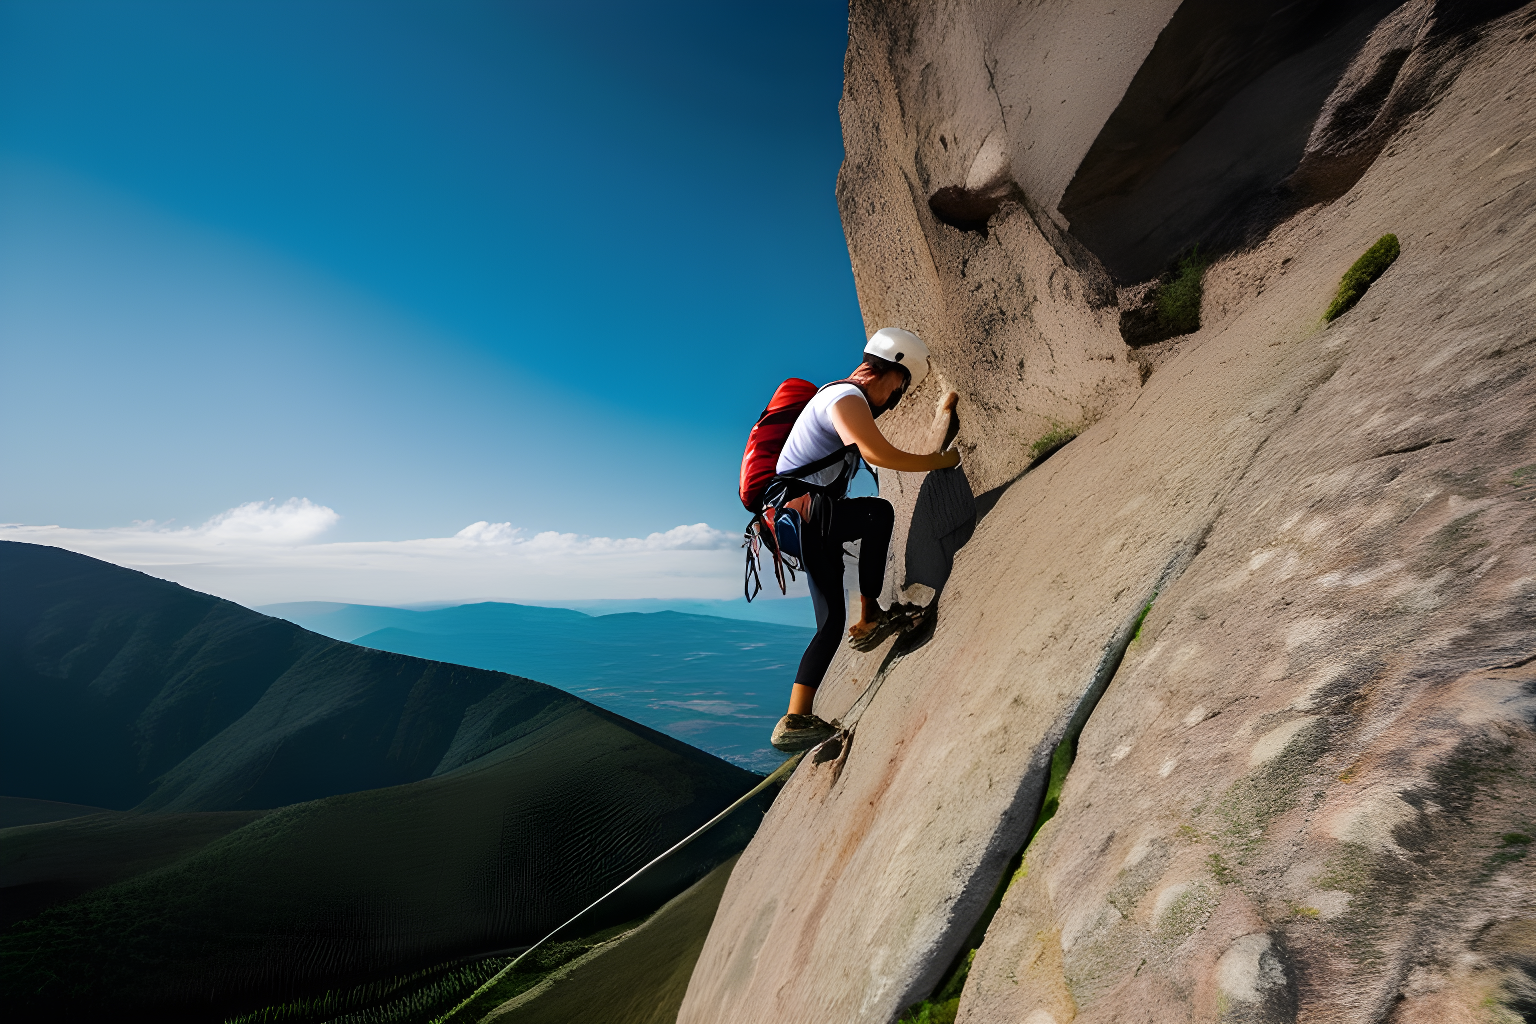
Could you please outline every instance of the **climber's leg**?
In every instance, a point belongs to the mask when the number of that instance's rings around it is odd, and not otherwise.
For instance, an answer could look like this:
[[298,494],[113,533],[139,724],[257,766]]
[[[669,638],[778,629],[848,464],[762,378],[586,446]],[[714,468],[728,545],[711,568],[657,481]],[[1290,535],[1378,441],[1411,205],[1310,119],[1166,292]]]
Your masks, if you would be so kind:
[[[841,642],[846,615],[843,588],[843,551],[841,543],[828,538],[818,538],[802,545],[803,560],[809,579],[816,616],[817,630],[802,657],[795,681],[791,707],[791,713],[809,713],[811,700]],[[803,705],[804,711],[797,710],[797,705]]]
[[846,620],[846,605],[843,588],[844,542],[862,540],[859,569],[861,607],[860,624],[872,630],[879,612],[877,600],[883,586],[886,557],[894,522],[894,510],[883,498],[840,499],[833,504],[829,531],[823,536],[808,528],[802,538],[802,560],[808,576],[818,629],[803,655],[791,693],[788,713],[774,732],[773,745],[784,750],[802,749],[831,735],[832,728],[812,713],[814,696],[841,641]]
[[849,634],[857,639],[865,636],[875,629],[880,612],[878,598],[884,586],[887,556],[894,523],[894,510],[888,501],[877,496],[842,500],[835,504],[831,532],[840,550],[844,541],[861,540],[859,563],[860,617],[849,629]]
[[825,536],[812,535],[809,529],[802,540],[803,562],[808,573],[818,629],[802,658],[791,697],[790,713],[809,714],[813,696],[841,642],[846,616],[843,586],[843,543],[854,540],[862,540],[859,564],[861,611],[859,623],[870,629],[879,611],[877,601],[884,582],[885,563],[895,516],[890,503],[878,497],[837,500],[833,505],[830,529]]
[[[808,749],[833,735],[836,729],[813,713],[815,692],[840,642],[845,619],[841,587],[841,560],[839,556],[837,574],[829,580],[830,572],[825,564],[818,566],[819,571],[810,569],[815,560],[807,556],[804,561],[807,567],[818,629],[802,658],[796,680],[792,687],[788,712],[776,725],[771,740],[772,746],[786,752]],[[829,601],[825,596],[830,592],[837,598]]]

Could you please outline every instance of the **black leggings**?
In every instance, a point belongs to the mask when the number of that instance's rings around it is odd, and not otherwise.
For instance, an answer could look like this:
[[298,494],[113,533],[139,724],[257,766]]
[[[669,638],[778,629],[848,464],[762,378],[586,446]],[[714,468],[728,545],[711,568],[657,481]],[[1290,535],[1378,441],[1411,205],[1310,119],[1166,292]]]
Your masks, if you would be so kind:
[[823,536],[816,535],[813,527],[807,524],[802,544],[803,562],[808,574],[818,630],[802,656],[795,683],[813,688],[818,687],[843,638],[846,619],[846,603],[843,590],[843,543],[862,540],[859,558],[859,585],[861,595],[874,600],[883,590],[885,566],[894,520],[894,510],[889,502],[879,497],[842,498],[833,502],[829,532]]

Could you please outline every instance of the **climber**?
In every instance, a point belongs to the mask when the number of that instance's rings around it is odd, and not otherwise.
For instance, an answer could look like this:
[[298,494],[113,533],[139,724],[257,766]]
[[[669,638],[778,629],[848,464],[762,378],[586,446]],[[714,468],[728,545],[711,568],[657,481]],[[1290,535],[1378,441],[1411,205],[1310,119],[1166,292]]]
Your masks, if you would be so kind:
[[[893,633],[914,625],[916,608],[882,610],[876,602],[883,588],[887,552],[894,523],[893,507],[884,498],[844,496],[861,459],[879,468],[905,472],[922,472],[956,467],[960,459],[956,450],[919,456],[896,448],[883,436],[874,419],[895,406],[905,392],[923,381],[929,370],[929,350],[915,334],[892,327],[879,330],[865,346],[863,362],[847,379],[821,388],[799,413],[779,455],[776,478],[782,508],[780,537],[789,541],[808,575],[818,629],[801,659],[787,713],[773,730],[771,745],[786,752],[807,749],[834,735],[834,727],[813,714],[813,698],[841,640],[847,612],[843,598],[844,543],[862,541],[859,557],[860,615],[847,632],[853,645],[868,650]],[[959,396],[949,391],[939,401],[931,434],[941,448]]]

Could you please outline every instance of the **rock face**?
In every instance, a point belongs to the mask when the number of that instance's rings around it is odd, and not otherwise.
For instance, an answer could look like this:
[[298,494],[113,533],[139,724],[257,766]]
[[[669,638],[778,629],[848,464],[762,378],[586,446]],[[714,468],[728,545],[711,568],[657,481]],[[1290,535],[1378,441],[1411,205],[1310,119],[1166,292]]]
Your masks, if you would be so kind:
[[[1531,242],[1536,223],[1536,8],[1499,4],[1274,5],[1267,19],[1215,18],[1206,4],[853,4],[843,115],[848,156],[837,186],[867,325],[917,329],[935,350],[935,377],[893,414],[893,438],[920,438],[937,393],[962,392],[959,444],[979,520],[946,536],[952,558],[930,637],[835,662],[816,709],[852,728],[803,761],[733,872],[679,1015],[680,1022],[890,1021],[936,989],[968,947],[976,950],[958,1010],[960,1022],[1515,1020],[1536,1011],[1536,730],[1536,331]],[[1115,286],[1194,241],[1220,257],[1205,275],[1200,329],[1143,364],[1119,337]],[[1349,264],[1388,231],[1403,252],[1354,309],[1326,326],[1321,316]],[[1158,205],[1191,191],[1225,157],[1264,172],[1201,203]],[[1058,811],[1034,835],[1054,750],[1077,736]],[[1146,230],[1093,233],[1061,208],[1119,203],[1118,222]],[[1290,156],[1252,150],[1252,116],[1271,108]],[[901,507],[920,505],[924,480],[881,481]],[[1305,80],[1310,111],[1275,91]],[[1037,456],[1074,430],[1078,436],[1044,462]],[[1206,55],[1182,63],[1171,39]]]

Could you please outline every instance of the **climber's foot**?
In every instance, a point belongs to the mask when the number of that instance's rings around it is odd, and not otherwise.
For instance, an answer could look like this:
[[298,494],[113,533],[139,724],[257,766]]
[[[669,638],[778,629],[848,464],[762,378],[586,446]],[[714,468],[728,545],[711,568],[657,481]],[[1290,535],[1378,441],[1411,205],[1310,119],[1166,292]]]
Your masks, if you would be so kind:
[[887,611],[880,611],[871,628],[859,634],[850,629],[850,645],[856,650],[863,652],[872,651],[892,635],[910,631],[921,625],[926,614],[926,610],[917,606],[901,604],[895,605]]
[[772,732],[771,745],[780,751],[792,753],[808,749],[835,735],[837,730],[831,725],[813,714],[787,714],[778,723]]

